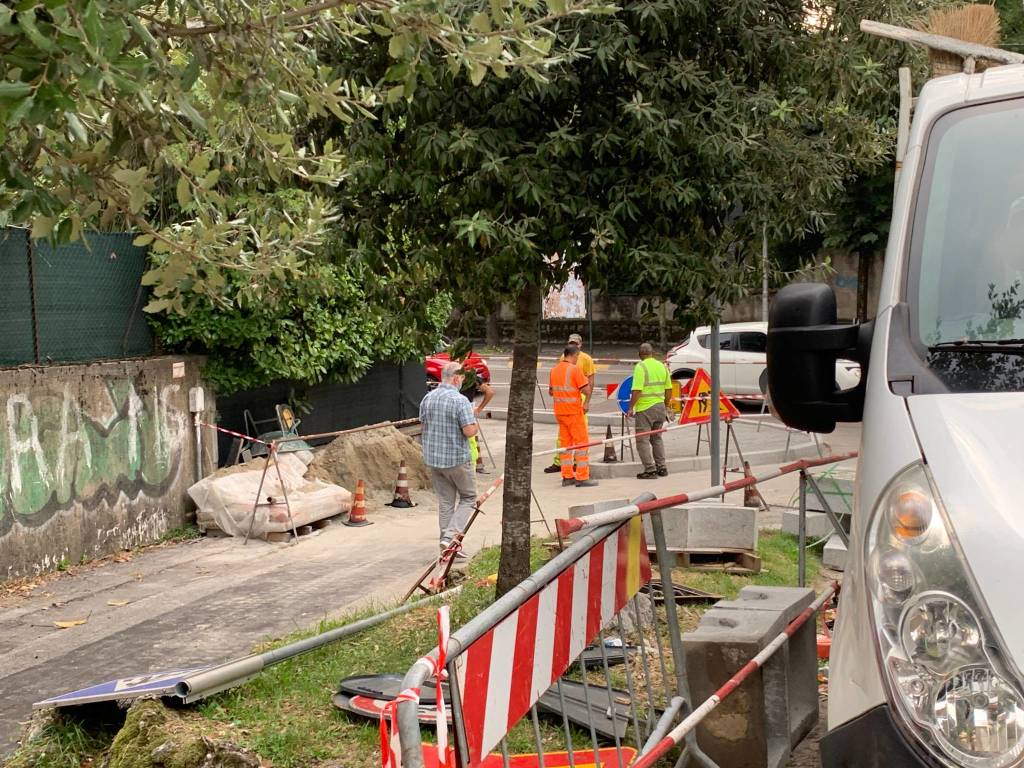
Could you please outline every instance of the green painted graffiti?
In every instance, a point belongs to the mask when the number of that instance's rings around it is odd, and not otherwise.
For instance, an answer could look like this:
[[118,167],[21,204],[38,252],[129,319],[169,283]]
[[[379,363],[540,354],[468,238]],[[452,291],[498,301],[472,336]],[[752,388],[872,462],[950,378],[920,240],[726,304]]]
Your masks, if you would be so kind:
[[8,395],[0,419],[0,534],[15,518],[35,525],[73,504],[91,505],[113,500],[122,492],[133,498],[138,492],[158,493],[174,481],[180,465],[187,424],[186,415],[170,401],[179,390],[179,385],[167,385],[138,392],[133,381],[120,379],[98,384],[94,398],[68,390]]

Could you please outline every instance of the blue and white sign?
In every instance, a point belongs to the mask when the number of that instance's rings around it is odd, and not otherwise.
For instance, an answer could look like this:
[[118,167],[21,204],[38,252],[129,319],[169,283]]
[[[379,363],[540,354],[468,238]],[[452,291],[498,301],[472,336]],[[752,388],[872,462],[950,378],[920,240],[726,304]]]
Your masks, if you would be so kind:
[[155,697],[173,694],[178,683],[190,676],[210,668],[209,666],[160,672],[117,679],[94,685],[90,687],[62,694],[34,704],[33,708],[60,707],[67,707],[102,701],[112,701],[142,697]]
[[628,412],[632,389],[633,376],[629,376],[621,383],[616,393],[616,399],[623,414]]

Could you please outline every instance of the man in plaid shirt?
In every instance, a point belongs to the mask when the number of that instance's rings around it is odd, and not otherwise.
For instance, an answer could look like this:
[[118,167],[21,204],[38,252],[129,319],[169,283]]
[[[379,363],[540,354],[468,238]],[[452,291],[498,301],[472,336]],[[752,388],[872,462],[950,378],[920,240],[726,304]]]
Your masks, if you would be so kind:
[[440,546],[445,550],[455,535],[463,530],[473,511],[476,499],[475,474],[471,459],[468,438],[475,436],[479,429],[471,404],[460,392],[464,377],[460,363],[450,362],[442,368],[440,385],[424,397],[420,405],[420,418],[423,427],[422,440],[424,462],[430,468],[434,490],[438,498],[439,512]]

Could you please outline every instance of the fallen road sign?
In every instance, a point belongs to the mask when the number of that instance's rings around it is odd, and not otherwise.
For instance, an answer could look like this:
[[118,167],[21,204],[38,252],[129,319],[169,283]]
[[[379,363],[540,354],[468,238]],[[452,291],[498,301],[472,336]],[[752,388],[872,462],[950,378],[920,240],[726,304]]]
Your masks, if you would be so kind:
[[[711,378],[704,369],[698,369],[691,382],[688,392],[684,397],[679,424],[708,423],[711,418]],[[719,409],[722,418],[726,420],[738,417],[740,414],[737,408],[725,394],[719,392]]]
[[146,697],[152,698],[173,695],[178,683],[187,677],[211,667],[205,666],[167,671],[116,679],[78,690],[65,693],[33,704],[33,708],[66,707],[105,701],[113,701]]

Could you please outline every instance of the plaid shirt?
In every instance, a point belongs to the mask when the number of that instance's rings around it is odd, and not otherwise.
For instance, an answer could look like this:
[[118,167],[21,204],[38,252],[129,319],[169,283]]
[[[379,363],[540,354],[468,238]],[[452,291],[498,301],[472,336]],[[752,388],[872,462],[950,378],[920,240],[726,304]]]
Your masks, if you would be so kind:
[[471,402],[452,385],[444,383],[425,395],[420,404],[420,418],[423,426],[422,441],[424,462],[427,466],[442,469],[461,465],[470,462],[470,451],[467,439],[462,432],[462,427],[476,423]]

